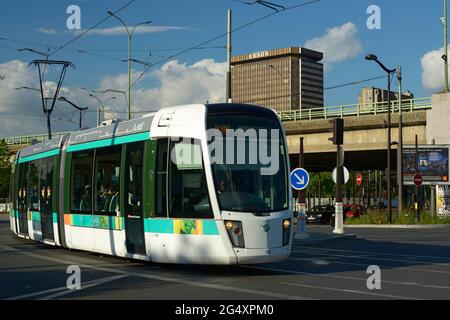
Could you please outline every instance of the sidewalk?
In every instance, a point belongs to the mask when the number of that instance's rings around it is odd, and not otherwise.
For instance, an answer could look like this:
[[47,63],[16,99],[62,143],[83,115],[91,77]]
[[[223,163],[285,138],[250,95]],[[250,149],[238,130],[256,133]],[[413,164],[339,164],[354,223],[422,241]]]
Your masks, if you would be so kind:
[[295,239],[295,234],[293,243],[297,245],[314,245],[319,244],[339,241],[356,239],[357,238],[356,234],[347,233],[342,235],[338,234],[332,234],[333,229],[329,226],[316,226],[306,225],[306,232],[309,237],[305,239]]

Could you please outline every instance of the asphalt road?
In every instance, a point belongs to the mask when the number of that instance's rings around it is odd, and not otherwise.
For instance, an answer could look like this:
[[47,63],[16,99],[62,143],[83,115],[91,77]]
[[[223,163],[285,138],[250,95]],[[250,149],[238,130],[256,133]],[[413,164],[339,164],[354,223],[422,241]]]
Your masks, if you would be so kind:
[[[311,245],[303,245],[296,240],[292,255],[286,262],[253,266],[233,266],[221,267],[154,264],[77,251],[71,251],[17,238],[9,229],[8,215],[0,215],[0,299],[203,299],[270,299],[450,299],[450,227],[431,229],[352,229],[347,231],[358,234],[357,239]],[[66,272],[68,265],[78,265],[81,269],[82,290],[68,290],[66,286],[68,276]],[[381,289],[368,290],[367,285],[367,268],[371,265],[378,265],[381,269]],[[330,232],[329,227],[309,227],[309,232]]]

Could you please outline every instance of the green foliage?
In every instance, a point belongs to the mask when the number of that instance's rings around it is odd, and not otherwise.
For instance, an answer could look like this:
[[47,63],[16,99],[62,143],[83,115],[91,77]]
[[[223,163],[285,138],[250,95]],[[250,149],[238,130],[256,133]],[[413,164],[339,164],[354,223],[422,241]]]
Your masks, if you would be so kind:
[[[405,225],[420,224],[450,224],[450,217],[433,217],[430,212],[425,211],[419,212],[419,220],[418,224],[415,220],[415,214],[414,210],[405,210],[401,216],[398,215],[398,212],[393,211],[393,224],[401,224]],[[388,224],[388,214],[386,209],[372,209],[367,211],[362,215],[358,218],[346,219],[345,224]]]
[[320,181],[321,198],[330,198],[334,197],[334,184],[331,173],[327,172],[320,173],[310,173],[310,181],[306,190],[307,194],[311,196],[319,196],[319,179]]
[[0,140],[0,198],[5,198],[7,197],[9,192],[10,174],[11,170],[10,153],[9,148],[5,141],[4,140]]

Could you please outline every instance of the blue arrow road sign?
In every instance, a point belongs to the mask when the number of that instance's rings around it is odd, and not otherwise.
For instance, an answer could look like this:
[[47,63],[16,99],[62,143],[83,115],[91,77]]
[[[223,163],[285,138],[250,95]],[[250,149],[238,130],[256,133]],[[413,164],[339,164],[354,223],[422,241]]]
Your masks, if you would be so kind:
[[291,186],[296,190],[302,190],[306,188],[309,182],[309,175],[307,171],[305,169],[301,168],[297,168],[292,171],[290,176]]

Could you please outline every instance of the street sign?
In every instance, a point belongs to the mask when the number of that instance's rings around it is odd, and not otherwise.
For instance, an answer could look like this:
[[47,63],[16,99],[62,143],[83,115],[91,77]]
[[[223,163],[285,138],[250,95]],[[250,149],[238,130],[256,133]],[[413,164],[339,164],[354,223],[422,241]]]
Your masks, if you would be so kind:
[[[344,178],[344,184],[346,184],[348,182],[349,178],[349,173],[348,169],[344,166],[342,166],[343,170]],[[336,183],[337,179],[337,168],[334,168],[332,174],[333,181]]]
[[361,174],[357,174],[356,181],[356,182],[358,186],[362,184],[362,176]]
[[421,186],[423,182],[423,178],[421,174],[415,174],[413,178],[414,184],[418,186]]
[[292,171],[290,177],[291,185],[293,189],[298,190],[304,190],[307,186],[309,182],[309,175],[307,171],[305,169],[301,168],[297,168]]

